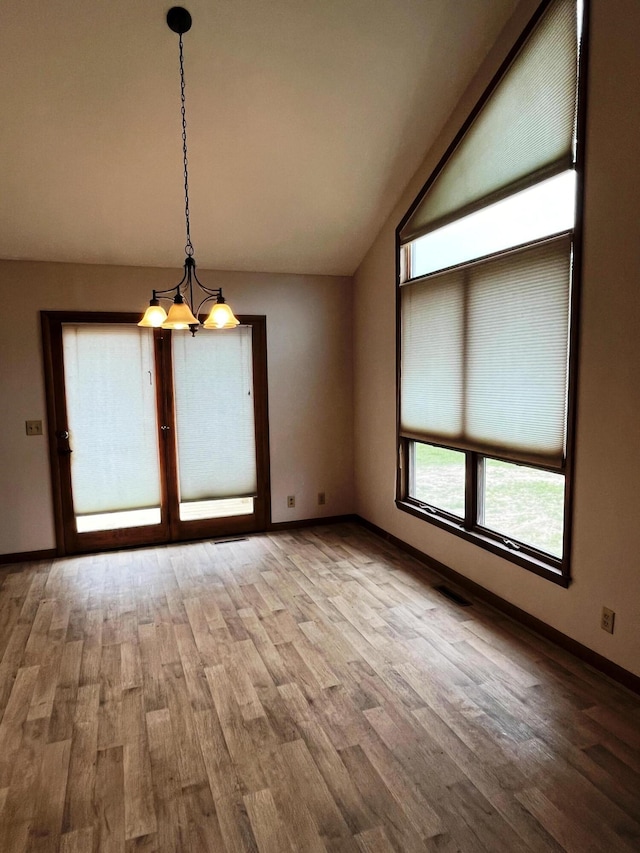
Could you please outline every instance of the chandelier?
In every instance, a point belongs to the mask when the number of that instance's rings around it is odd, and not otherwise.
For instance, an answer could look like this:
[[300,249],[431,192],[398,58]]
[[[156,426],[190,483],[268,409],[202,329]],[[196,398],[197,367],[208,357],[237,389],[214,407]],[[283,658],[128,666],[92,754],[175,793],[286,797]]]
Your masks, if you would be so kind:
[[[198,279],[190,230],[187,143],[185,103],[185,88],[183,50],[183,34],[190,30],[192,22],[190,13],[182,7],[173,7],[168,12],[166,17],[169,28],[179,35],[179,53],[181,100],[182,139],[184,178],[186,238],[184,269],[183,277],[178,284],[165,290],[154,289],[148,308],[138,326],[178,330],[190,330],[193,336],[200,326],[199,315],[202,307],[215,300],[206,319],[202,325],[207,329],[223,329],[238,326],[239,322],[224,299],[221,288],[214,289],[207,287]],[[167,314],[160,300],[173,301]],[[199,296],[197,289],[195,298],[198,304],[194,300],[194,284],[202,291]]]

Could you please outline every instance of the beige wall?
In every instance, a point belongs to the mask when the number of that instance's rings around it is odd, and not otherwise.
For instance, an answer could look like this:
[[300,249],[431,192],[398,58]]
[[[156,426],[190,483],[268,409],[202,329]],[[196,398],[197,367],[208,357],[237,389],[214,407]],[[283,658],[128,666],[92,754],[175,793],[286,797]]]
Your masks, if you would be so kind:
[[[351,285],[350,278],[219,272],[204,272],[201,277],[212,286],[223,286],[226,296],[236,312],[267,315],[272,514],[274,522],[353,512],[352,336]],[[39,310],[141,310],[147,304],[152,287],[163,288],[177,283],[179,270],[0,261],[0,294],[6,315],[0,339],[0,555],[55,547],[46,437],[26,437],[24,420],[46,419],[39,319]],[[296,494],[296,509],[286,508],[286,495]],[[326,506],[317,506],[317,491],[326,491]]]
[[[455,134],[536,3],[526,0],[477,77],[357,272],[354,291],[355,349],[356,508],[361,515],[623,667],[640,675],[640,306],[640,242],[638,204],[640,197],[640,164],[638,156],[640,5],[636,0],[593,0],[588,113],[585,237],[579,387],[572,585],[565,590],[477,547],[394,508],[395,389],[394,294],[394,228]],[[599,617],[603,604],[617,611],[615,632],[612,636],[599,629]]]

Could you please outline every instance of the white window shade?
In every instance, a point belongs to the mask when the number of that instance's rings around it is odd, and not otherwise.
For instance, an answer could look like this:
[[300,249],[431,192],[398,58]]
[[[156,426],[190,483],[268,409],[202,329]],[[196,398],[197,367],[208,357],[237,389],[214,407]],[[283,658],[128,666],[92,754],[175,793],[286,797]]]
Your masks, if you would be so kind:
[[469,283],[466,402],[466,430],[470,441],[477,446],[496,448],[523,461],[544,459],[550,464],[561,466],[564,454],[568,360],[568,319],[570,288],[570,241],[565,238],[480,264],[470,270]]
[[400,231],[401,242],[408,242],[482,205],[516,189],[572,166],[576,107],[577,25],[574,0],[555,0],[535,28],[428,190]]
[[456,271],[444,276],[438,276],[425,282],[404,286],[401,290],[402,307],[401,350],[401,425],[404,436],[424,437],[425,431],[443,441],[461,436],[463,431],[464,335],[464,317],[465,277],[463,271]]
[[70,432],[72,489],[74,512],[77,516],[152,508],[160,506],[160,481],[157,436],[155,374],[152,336],[134,326],[91,324],[63,324],[62,332],[68,426]]
[[172,342],[180,499],[183,503],[235,497],[255,496],[257,492],[251,327],[240,327],[235,329],[199,334],[194,338],[186,335],[172,335]]
[[406,285],[402,289],[401,435],[524,462],[540,463],[561,469],[565,450],[571,250],[570,238],[562,237]]

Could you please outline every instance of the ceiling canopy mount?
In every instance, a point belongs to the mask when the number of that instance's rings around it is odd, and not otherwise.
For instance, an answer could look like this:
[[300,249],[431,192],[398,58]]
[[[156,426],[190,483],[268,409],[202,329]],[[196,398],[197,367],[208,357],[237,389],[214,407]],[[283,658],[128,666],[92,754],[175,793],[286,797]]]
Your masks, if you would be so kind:
[[170,29],[177,34],[183,35],[185,33],[189,31],[192,25],[192,19],[190,13],[185,8],[176,6],[171,8],[167,13],[166,20]]

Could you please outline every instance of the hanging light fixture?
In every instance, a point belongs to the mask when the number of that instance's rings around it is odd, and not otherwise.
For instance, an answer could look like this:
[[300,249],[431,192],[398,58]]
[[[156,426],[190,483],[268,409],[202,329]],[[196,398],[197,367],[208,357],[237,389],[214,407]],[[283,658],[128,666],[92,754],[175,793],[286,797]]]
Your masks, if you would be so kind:
[[[189,329],[194,336],[200,325],[198,318],[201,309],[210,301],[215,300],[208,316],[203,325],[205,329],[224,329],[238,326],[239,322],[224,299],[221,288],[214,289],[206,287],[197,277],[193,246],[191,241],[190,226],[185,98],[184,64],[183,59],[183,34],[190,30],[192,22],[190,13],[182,7],[172,7],[167,14],[167,23],[170,29],[179,35],[179,52],[181,99],[182,139],[184,174],[186,239],[185,251],[184,274],[181,280],[176,286],[163,290],[153,290],[149,306],[138,326],[178,330]],[[204,295],[198,305],[194,301],[194,283],[198,286]],[[160,303],[161,298],[172,302],[168,315]]]

